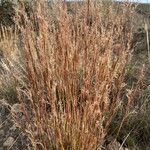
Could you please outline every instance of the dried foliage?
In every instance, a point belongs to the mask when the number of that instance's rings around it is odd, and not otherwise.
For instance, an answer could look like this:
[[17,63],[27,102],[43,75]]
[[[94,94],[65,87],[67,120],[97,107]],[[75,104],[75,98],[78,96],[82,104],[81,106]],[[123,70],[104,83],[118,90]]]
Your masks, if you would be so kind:
[[125,82],[126,71],[126,67],[130,61],[132,52],[131,46],[132,36],[132,17],[133,9],[131,3],[126,3],[122,4],[117,7],[112,3],[108,5],[99,1],[93,2],[87,1],[81,4],[74,3],[68,7],[65,3],[59,2],[53,3],[49,10],[47,3],[42,1],[38,2],[34,1],[32,5],[32,11],[29,16],[26,12],[24,5],[19,5],[16,9],[15,21],[21,42],[21,55],[24,62],[24,75],[19,76],[13,71],[13,75],[15,79],[19,84],[21,79],[27,79],[23,88],[18,84],[17,91],[19,100],[23,104],[24,114],[26,118],[26,125],[21,126],[28,135],[34,149],[55,149],[89,150],[100,149],[104,143],[112,120],[119,108],[122,108],[123,112],[119,129],[120,131],[123,122],[129,114],[132,107],[134,98],[139,93],[139,84],[141,83],[142,75],[139,77],[139,81],[129,89]]

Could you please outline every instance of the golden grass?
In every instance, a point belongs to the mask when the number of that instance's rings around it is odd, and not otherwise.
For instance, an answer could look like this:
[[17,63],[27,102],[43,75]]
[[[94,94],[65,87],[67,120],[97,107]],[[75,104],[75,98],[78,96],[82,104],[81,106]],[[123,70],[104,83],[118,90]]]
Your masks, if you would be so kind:
[[[122,4],[119,13],[116,8],[114,9],[113,3],[104,7],[105,3],[88,1],[79,6],[76,2],[72,7],[72,12],[68,12],[67,4],[59,2],[53,4],[50,10],[45,3],[41,2],[35,2],[29,15],[25,12],[23,4],[17,7],[15,20],[17,29],[20,35],[22,44],[21,47],[22,58],[25,64],[24,73],[21,78],[13,72],[15,80],[19,82],[22,78],[27,79],[25,89],[18,84],[18,97],[24,106],[24,113],[27,121],[25,131],[30,139],[34,149],[40,149],[49,150],[53,149],[70,150],[89,150],[100,149],[104,143],[112,119],[120,106],[125,106],[124,110],[125,112],[121,123],[120,130],[124,119],[129,115],[129,109],[137,92],[140,81],[131,89],[127,89],[125,81],[126,67],[130,61],[132,52],[131,48],[132,34],[132,17],[133,9],[131,4],[127,3]],[[24,101],[21,95],[25,95],[26,99]],[[29,112],[33,114],[29,117]],[[26,110],[28,107],[29,111]]]

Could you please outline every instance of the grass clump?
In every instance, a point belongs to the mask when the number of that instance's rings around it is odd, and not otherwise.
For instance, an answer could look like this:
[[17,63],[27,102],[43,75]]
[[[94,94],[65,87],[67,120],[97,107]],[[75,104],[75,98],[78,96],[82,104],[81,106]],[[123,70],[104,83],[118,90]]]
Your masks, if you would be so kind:
[[[79,5],[75,2],[68,11],[67,3],[58,2],[52,3],[51,9],[48,8],[47,2],[41,1],[37,2],[33,0],[30,16],[26,13],[24,5],[19,5],[16,9],[15,22],[21,42],[21,54],[24,65],[24,74],[20,75],[13,71],[13,76],[16,82],[26,78],[26,86],[22,89],[18,83],[17,86],[18,98],[24,106],[24,114],[26,118],[26,126],[25,131],[28,135],[34,149],[59,149],[86,150],[100,149],[104,144],[109,131],[110,125],[116,113],[121,108],[123,113],[120,119],[118,132],[119,132],[125,119],[129,116],[133,103],[134,97],[138,95],[142,76],[139,79],[130,89],[125,80],[127,70],[126,68],[130,61],[132,52],[132,18],[133,8],[130,3],[124,3],[119,6],[119,14],[114,8],[113,3],[104,7],[105,2],[96,2],[86,1]],[[33,117],[29,117],[29,111]],[[22,99],[22,95],[24,95],[25,100]]]

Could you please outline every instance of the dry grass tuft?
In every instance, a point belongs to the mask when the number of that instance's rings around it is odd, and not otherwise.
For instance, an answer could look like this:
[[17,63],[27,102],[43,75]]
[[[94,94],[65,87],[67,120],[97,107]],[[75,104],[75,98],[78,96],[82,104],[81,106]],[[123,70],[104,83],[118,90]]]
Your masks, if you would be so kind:
[[[75,3],[68,9],[67,5],[61,2],[53,3],[50,10],[43,1],[33,3],[30,14],[26,13],[23,5],[18,6],[16,10],[16,16],[15,20],[19,35],[21,39],[22,58],[25,64],[23,77],[20,79],[19,75],[14,73],[14,77],[18,82],[24,77],[27,85],[23,88],[18,84],[17,90],[20,102],[24,104],[24,112],[27,124],[25,130],[31,140],[34,149],[60,149],[64,150],[68,149],[77,150],[91,150],[101,148],[105,141],[105,138],[108,132],[109,126],[115,114],[119,108],[124,106],[124,114],[120,123],[120,130],[124,120],[129,114],[134,98],[139,91],[139,86],[142,76],[136,84],[129,89],[125,82],[126,71],[126,67],[130,61],[132,52],[131,48],[132,34],[132,17],[133,9],[130,3],[121,4],[118,9],[113,3],[107,5],[103,2],[93,2],[87,1],[82,4]],[[23,94],[26,99],[23,101]],[[29,112],[32,114],[30,118]]]

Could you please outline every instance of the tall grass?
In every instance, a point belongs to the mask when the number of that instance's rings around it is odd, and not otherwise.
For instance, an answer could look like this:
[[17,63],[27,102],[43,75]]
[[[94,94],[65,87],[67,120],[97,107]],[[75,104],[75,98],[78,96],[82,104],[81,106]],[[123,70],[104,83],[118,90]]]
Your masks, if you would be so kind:
[[[118,109],[122,106],[124,111],[122,122],[120,122],[120,129],[124,120],[128,115],[129,109],[138,90],[136,85],[128,90],[125,82],[126,71],[126,67],[130,61],[132,52],[131,48],[132,34],[132,5],[128,3],[121,4],[118,9],[114,3],[107,5],[103,2],[93,2],[87,1],[81,4],[74,3],[68,7],[65,3],[59,2],[53,3],[50,9],[44,1],[31,3],[31,11],[26,14],[24,5],[18,5],[16,12],[15,22],[21,42],[21,47],[22,58],[25,64],[24,70],[24,75],[27,85],[23,88],[18,86],[18,97],[23,105],[24,110],[24,114],[26,118],[26,126],[22,127],[28,135],[34,149],[45,149],[49,150],[53,149],[64,150],[70,149],[75,150],[89,150],[100,149],[104,143],[111,122]],[[18,74],[13,76],[19,81]]]
[[145,26],[146,37],[147,45],[148,57],[149,63],[150,61],[150,42],[149,38],[150,40],[149,35],[149,25],[148,21],[143,22],[146,24],[144,24]]

